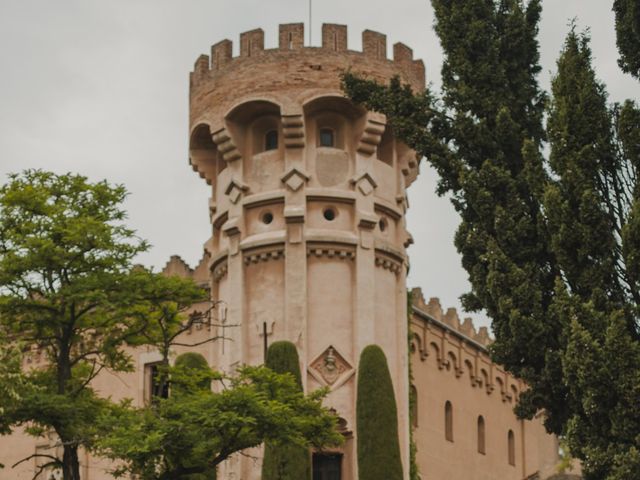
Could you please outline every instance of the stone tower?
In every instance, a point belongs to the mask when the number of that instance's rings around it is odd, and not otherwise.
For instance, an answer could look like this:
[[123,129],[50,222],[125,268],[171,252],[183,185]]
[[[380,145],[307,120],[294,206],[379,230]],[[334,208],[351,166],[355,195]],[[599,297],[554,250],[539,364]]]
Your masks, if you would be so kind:
[[[363,52],[347,50],[347,27],[325,24],[322,29],[322,48],[305,47],[303,24],[279,25],[279,48],[264,50],[264,32],[259,29],[240,34],[240,57],[232,57],[232,41],[224,40],[211,47],[211,56],[199,56],[190,80],[190,164],[211,187],[210,212],[213,233],[204,247],[208,254],[212,297],[223,302],[224,336],[232,340],[212,344],[215,367],[230,371],[240,364],[262,364],[266,344],[278,340],[291,340],[298,348],[306,391],[326,385],[332,390],[325,403],[341,416],[346,442],[327,462],[340,466],[342,479],[357,479],[355,425],[356,381],[359,353],[369,344],[379,344],[385,351],[394,383],[405,474],[408,470],[408,371],[406,277],[408,262],[405,248],[412,242],[405,226],[406,190],[418,174],[417,154],[394,138],[383,115],[356,107],[340,91],[340,73],[348,70],[385,83],[397,75],[416,90],[424,89],[424,63],[414,60],[411,49],[400,43],[393,45],[393,60],[387,58],[386,36],[372,31],[363,32]],[[260,479],[260,465],[240,456],[224,465],[220,478]],[[327,460],[317,456],[317,465]]]

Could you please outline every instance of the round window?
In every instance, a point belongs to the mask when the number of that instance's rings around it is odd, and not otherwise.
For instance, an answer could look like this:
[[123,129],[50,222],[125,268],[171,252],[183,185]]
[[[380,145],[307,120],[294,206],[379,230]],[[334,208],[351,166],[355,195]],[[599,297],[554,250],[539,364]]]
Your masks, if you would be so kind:
[[272,213],[270,212],[264,212],[262,216],[262,222],[267,225],[272,223],[272,222],[274,218]]
[[381,232],[385,232],[386,231],[388,226],[388,222],[385,218],[381,218],[379,221],[379,228]]
[[323,214],[324,218],[328,221],[332,221],[336,218],[337,214],[336,210],[332,207],[328,207],[324,209]]

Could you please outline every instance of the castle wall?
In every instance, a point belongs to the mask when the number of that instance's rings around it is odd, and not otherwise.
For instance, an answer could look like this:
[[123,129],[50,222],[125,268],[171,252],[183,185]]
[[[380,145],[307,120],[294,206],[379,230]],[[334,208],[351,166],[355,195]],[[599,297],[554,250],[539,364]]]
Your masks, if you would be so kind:
[[[559,461],[557,438],[545,432],[541,417],[528,421],[517,419],[513,411],[520,393],[526,386],[491,361],[486,348],[490,342],[486,332],[477,333],[469,318],[461,325],[455,311],[451,309],[444,314],[435,298],[426,304],[416,288],[413,295],[413,314],[411,320],[411,348],[412,382],[417,393],[414,439],[417,447],[417,461],[424,479],[437,479],[466,480],[471,472],[476,480],[517,480],[531,478],[544,479],[554,474]],[[447,433],[445,405],[448,401],[451,405],[452,417],[450,437]],[[513,432],[512,455],[510,459],[509,431]]]

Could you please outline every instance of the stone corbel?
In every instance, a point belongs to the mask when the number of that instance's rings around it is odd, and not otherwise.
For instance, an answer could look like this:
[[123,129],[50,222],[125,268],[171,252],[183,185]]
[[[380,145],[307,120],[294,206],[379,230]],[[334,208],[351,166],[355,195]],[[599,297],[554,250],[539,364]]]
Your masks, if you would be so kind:
[[305,146],[305,137],[303,117],[300,113],[293,115],[282,115],[282,127],[284,142],[286,148],[301,148]]
[[378,216],[365,212],[359,211],[358,214],[358,225],[360,233],[360,246],[365,249],[370,249],[374,247],[373,231],[378,223]]
[[231,180],[226,189],[225,188],[225,193],[233,204],[236,204],[244,193],[248,192],[249,188],[248,186],[242,182],[235,179],[231,179]]
[[374,112],[368,112],[363,131],[358,142],[357,151],[362,154],[368,156],[372,155],[376,150],[380,142],[385,129],[386,119],[384,115]]
[[241,155],[228,130],[223,127],[212,134],[212,140],[217,145],[218,151],[222,154],[223,158],[226,162],[232,162],[241,158]]
[[293,166],[290,170],[281,177],[281,181],[292,191],[296,191],[300,189],[310,178],[308,174],[302,170],[301,170]]
[[367,172],[355,176],[350,179],[350,183],[356,188],[364,195],[367,196],[373,192],[377,187],[377,183],[373,177]]
[[240,221],[239,217],[230,218],[222,227],[222,230],[229,239],[229,251],[230,255],[234,256],[238,254],[239,250],[239,243],[241,230],[239,225]]
[[286,206],[284,210],[284,215],[287,226],[287,235],[289,243],[296,244],[302,242],[303,225],[305,220],[305,206]]

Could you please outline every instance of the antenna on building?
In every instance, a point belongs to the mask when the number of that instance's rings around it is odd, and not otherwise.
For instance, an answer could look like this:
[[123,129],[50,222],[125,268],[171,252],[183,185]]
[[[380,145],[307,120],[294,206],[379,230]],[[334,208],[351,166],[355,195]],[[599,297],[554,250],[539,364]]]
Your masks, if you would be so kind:
[[309,46],[311,46],[312,42],[312,0],[309,0]]

